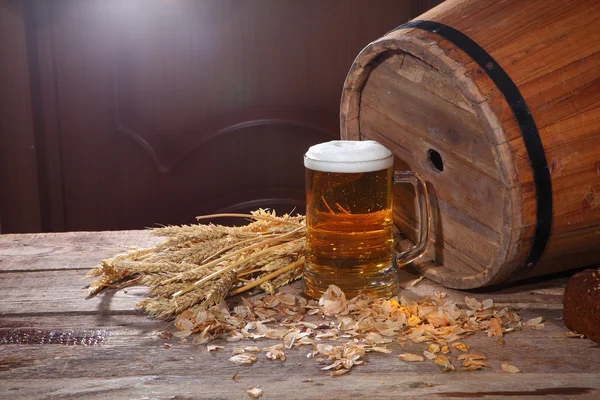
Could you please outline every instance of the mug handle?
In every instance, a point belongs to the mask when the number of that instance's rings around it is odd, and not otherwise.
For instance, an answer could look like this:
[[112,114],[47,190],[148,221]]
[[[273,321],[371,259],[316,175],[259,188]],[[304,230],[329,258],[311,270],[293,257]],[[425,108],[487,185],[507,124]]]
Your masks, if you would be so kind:
[[422,178],[417,174],[411,171],[394,171],[393,180],[393,184],[402,183],[408,183],[412,184],[415,190],[417,201],[417,209],[419,216],[419,234],[417,242],[411,249],[400,252],[396,252],[396,266],[400,268],[414,261],[426,253],[429,242],[431,222],[431,207],[427,190],[426,185]]

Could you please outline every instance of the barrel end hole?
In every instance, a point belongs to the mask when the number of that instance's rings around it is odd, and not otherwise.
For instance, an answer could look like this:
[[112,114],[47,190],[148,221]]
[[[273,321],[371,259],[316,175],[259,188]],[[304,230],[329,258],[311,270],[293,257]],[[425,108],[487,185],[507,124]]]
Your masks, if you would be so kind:
[[444,168],[443,160],[439,152],[435,151],[437,150],[430,149],[429,151],[428,149],[428,158],[433,169],[434,169],[439,172],[443,172]]

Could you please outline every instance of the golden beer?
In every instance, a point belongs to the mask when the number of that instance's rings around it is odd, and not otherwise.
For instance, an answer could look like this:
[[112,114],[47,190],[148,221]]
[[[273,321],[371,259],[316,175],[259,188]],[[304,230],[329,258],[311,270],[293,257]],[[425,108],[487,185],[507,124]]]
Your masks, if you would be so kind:
[[392,170],[393,158],[390,151],[374,141],[334,141],[311,147],[305,156],[307,209],[306,213],[307,235],[307,248],[304,275],[305,292],[312,297],[318,297],[332,284],[339,286],[347,296],[356,296],[360,291],[382,297],[393,296],[397,290],[397,270],[392,262],[394,253],[392,211]]

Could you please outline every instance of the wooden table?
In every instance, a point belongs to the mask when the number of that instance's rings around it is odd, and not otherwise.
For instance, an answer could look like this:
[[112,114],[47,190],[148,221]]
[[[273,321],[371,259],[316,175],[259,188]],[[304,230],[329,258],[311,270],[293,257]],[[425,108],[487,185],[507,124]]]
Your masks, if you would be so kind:
[[[263,399],[408,398],[589,398],[600,399],[600,345],[585,339],[568,339],[562,320],[562,298],[566,277],[526,282],[492,290],[467,293],[445,289],[426,280],[413,287],[407,285],[417,277],[403,270],[400,277],[407,287],[402,294],[414,298],[442,290],[448,292],[448,297],[463,302],[465,294],[478,299],[492,298],[496,303],[517,306],[524,320],[542,315],[546,321],[544,331],[526,330],[506,336],[504,346],[481,333],[464,340],[476,351],[485,353],[492,368],[484,371],[460,371],[444,373],[433,362],[407,363],[399,361],[396,355],[402,352],[421,353],[423,344],[410,343],[404,348],[394,344],[389,347],[394,354],[368,354],[365,365],[354,367],[349,374],[333,378],[305,355],[311,350],[301,347],[286,350],[286,362],[267,360],[264,356],[251,366],[237,366],[228,361],[232,349],[253,343],[218,341],[226,350],[209,353],[205,347],[158,338],[157,334],[171,327],[170,323],[153,320],[135,309],[135,303],[143,297],[145,289],[133,287],[119,291],[107,291],[96,297],[86,299],[85,288],[91,281],[82,278],[86,271],[102,259],[127,250],[128,246],[148,247],[161,240],[144,231],[89,232],[0,236],[0,398],[12,399],[27,398],[79,399],[84,398],[159,398],[170,399],[223,398],[246,399],[248,386],[259,386],[264,392]],[[500,371],[501,361],[520,367],[523,373],[511,374]],[[277,343],[273,340],[255,343],[262,347]],[[289,290],[300,291],[297,282]],[[239,379],[227,380],[237,374]]]

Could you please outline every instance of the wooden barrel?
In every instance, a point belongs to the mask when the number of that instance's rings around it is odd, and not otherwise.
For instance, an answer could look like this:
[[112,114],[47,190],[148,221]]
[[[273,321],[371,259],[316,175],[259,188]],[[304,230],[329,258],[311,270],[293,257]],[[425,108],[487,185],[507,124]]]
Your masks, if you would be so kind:
[[[447,0],[440,5],[368,45],[356,58],[347,76],[341,102],[341,136],[348,140],[374,139],[389,147],[396,156],[396,167],[415,171],[425,178],[435,199],[433,206],[433,238],[427,255],[415,263],[424,275],[449,287],[467,289],[600,263],[600,0],[503,0]],[[400,230],[414,240],[416,225],[413,198],[408,188],[396,188],[394,219]]]

